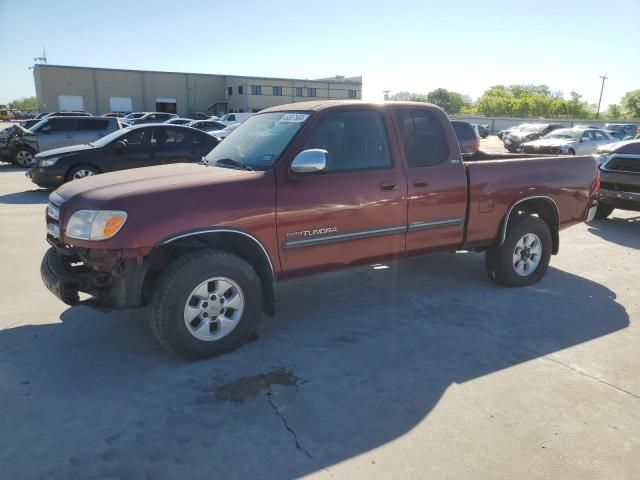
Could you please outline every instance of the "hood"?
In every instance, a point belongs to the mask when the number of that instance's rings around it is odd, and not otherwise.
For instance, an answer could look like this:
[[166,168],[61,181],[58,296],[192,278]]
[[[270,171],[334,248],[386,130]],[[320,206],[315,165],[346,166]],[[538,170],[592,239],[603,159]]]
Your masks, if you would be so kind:
[[254,176],[262,172],[245,171],[219,167],[187,163],[180,163],[167,165],[147,167],[125,170],[93,176],[66,183],[55,191],[66,201],[78,197],[93,202],[106,202],[117,199],[125,199],[131,196],[137,196],[143,193],[165,193],[170,191],[183,190],[195,187],[225,183],[246,177]]
[[[247,171],[194,164],[172,164],[162,166],[133,169],[87,177],[67,183],[53,193],[51,199],[62,204],[60,210],[60,221],[64,233],[66,222],[75,211],[83,209],[124,210],[128,216],[123,229],[111,239],[100,242],[100,248],[111,249],[150,247],[175,234],[213,226],[230,225],[243,228],[243,221],[273,222],[275,201],[275,180],[273,171]],[[95,246],[96,242],[73,240],[72,244],[81,247]]]
[[571,144],[578,143],[578,140],[569,139],[553,138],[542,138],[534,141],[526,142],[525,145],[530,146],[552,146],[567,145]]
[[65,147],[48,150],[37,154],[36,157],[40,159],[65,155],[68,155],[97,148],[87,144],[82,144],[80,145],[76,145]]

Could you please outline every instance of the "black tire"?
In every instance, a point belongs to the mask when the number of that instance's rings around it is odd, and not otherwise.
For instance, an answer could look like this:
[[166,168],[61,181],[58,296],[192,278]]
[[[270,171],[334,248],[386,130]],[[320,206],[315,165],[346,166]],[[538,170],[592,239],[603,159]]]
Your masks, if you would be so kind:
[[568,155],[570,155],[575,156],[576,154],[575,150],[572,148],[571,147],[568,151]]
[[[35,150],[27,146],[19,146],[12,154],[11,159],[11,163],[19,167],[25,168],[29,168],[31,165],[31,163],[36,154]],[[28,158],[28,164],[26,162]]]
[[596,210],[595,217],[597,219],[606,219],[613,212],[614,208],[614,207],[608,205],[600,204],[599,204]]
[[[154,285],[152,289],[148,320],[155,337],[166,350],[179,356],[190,359],[206,358],[236,349],[251,337],[263,309],[263,292],[260,280],[254,269],[244,259],[223,251],[204,249],[188,253],[178,258],[170,264]],[[207,341],[199,339],[190,333],[185,324],[184,315],[185,307],[194,288],[208,279],[216,276],[225,277],[234,281],[240,288],[244,298],[244,309],[241,317],[234,329],[225,336],[217,340]]]
[[[493,246],[485,252],[485,267],[490,278],[497,283],[504,286],[527,286],[539,282],[546,272],[550,259],[552,247],[552,239],[549,227],[543,220],[537,217],[522,215],[511,220],[503,246]],[[530,274],[523,276],[518,274],[514,265],[513,256],[517,243],[527,234],[534,234],[539,238],[542,249],[538,265]]]
[[80,172],[89,172],[91,173],[79,178],[83,178],[85,176],[90,176],[99,174],[100,172],[96,167],[89,165],[81,164],[83,165],[78,165],[70,169],[66,177],[66,181],[71,181],[75,179],[76,175]]

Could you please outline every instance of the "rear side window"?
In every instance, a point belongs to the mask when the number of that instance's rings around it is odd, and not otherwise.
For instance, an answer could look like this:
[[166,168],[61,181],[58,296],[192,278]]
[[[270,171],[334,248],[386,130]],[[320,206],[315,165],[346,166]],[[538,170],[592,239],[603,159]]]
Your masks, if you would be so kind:
[[447,141],[444,131],[440,122],[432,112],[425,110],[400,110],[397,115],[403,142],[405,154],[409,166],[414,167],[434,166],[443,162],[447,159],[449,152]]
[[185,145],[189,143],[189,136],[184,131],[176,129],[167,129],[167,133],[166,144],[171,145]]
[[464,122],[457,122],[453,121],[452,124],[454,128],[455,133],[458,140],[471,140],[475,139],[475,132],[471,124]]
[[131,132],[123,136],[121,139],[123,141],[128,145],[141,145],[145,143],[149,130],[147,129],[139,129]]
[[303,149],[325,149],[328,153],[327,170],[331,171],[350,170],[387,167],[391,165],[391,161],[384,124],[381,116],[378,112],[362,110],[363,111],[336,112],[328,114],[315,129]]
[[633,143],[625,145],[624,145],[616,150],[615,149],[615,153],[621,154],[625,154],[640,155],[640,142],[636,142],[638,143]]
[[77,130],[82,131],[105,130],[108,128],[109,120],[97,120],[81,119],[77,119]]
[[600,131],[596,131],[595,134],[595,140],[598,141],[602,141],[607,139],[607,138],[604,133]]
[[52,118],[46,123],[52,127],[51,132],[67,131],[76,131],[77,127],[76,119],[59,117],[61,118]]

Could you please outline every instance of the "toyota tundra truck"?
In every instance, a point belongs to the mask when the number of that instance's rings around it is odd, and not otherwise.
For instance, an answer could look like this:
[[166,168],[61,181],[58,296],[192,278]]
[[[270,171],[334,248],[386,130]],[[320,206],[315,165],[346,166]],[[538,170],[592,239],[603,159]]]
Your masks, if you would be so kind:
[[134,169],[94,176],[67,183],[52,193],[46,211],[48,249],[40,268],[45,286],[66,304],[74,305],[81,301],[105,308],[122,308],[148,305],[149,325],[160,344],[173,353],[190,358],[208,357],[237,347],[250,337],[262,313],[275,314],[273,283],[318,272],[444,251],[484,251],[489,278],[504,286],[527,286],[541,280],[553,254],[559,253],[559,230],[592,219],[597,206],[594,198],[600,184],[595,160],[592,156],[506,158],[469,162],[463,161],[452,125],[444,111],[433,105],[418,103],[364,103],[360,101],[318,101],[275,106],[250,117],[204,158],[202,164],[177,164]]

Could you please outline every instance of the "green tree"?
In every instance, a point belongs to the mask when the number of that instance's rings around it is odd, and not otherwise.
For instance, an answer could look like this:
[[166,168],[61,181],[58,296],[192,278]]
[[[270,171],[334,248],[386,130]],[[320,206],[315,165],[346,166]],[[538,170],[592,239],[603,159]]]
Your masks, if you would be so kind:
[[37,110],[38,106],[37,99],[34,95],[30,97],[23,97],[9,102],[9,108],[13,110],[19,110],[24,111]]
[[626,115],[631,118],[640,118],[640,88],[626,93],[622,98],[620,103]]
[[608,108],[606,115],[607,118],[610,119],[615,120],[623,118],[623,114],[622,110],[619,105],[615,104],[611,104]]
[[464,106],[469,104],[465,96],[457,92],[449,91],[443,88],[439,88],[432,91],[427,94],[427,101],[440,107],[449,114],[455,114],[460,112]]

